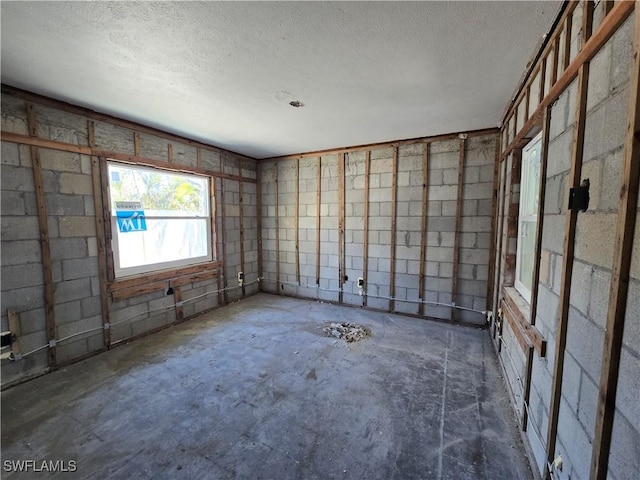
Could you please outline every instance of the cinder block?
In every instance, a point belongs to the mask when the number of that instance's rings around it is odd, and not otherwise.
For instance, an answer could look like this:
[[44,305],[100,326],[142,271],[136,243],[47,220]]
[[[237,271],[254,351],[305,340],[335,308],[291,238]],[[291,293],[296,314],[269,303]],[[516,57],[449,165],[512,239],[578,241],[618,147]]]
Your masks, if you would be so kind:
[[617,215],[613,214],[593,214],[585,213],[578,217],[576,229],[576,236],[575,257],[606,268],[611,268],[613,257],[613,248],[615,241],[615,228]]
[[2,289],[5,290],[29,287],[41,285],[44,283],[42,267],[39,263],[23,263],[25,264],[10,265],[12,266],[3,265],[1,272],[2,284]]
[[60,237],[92,237],[96,235],[95,221],[94,217],[64,216],[59,218],[58,223],[59,221]]
[[2,190],[8,190],[29,192],[33,192],[35,189],[33,179],[33,173],[31,169],[19,166],[2,165],[1,180]]
[[631,14],[622,25],[617,30],[610,41],[611,43],[611,72],[610,87],[612,92],[619,90],[622,86],[628,82],[630,75],[630,66],[633,60],[633,17]]
[[69,280],[98,276],[98,262],[96,257],[89,257],[85,258],[65,260],[62,262],[63,280]]
[[62,303],[80,299],[91,296],[91,291],[90,280],[85,278],[86,279],[81,279],[59,282],[54,284],[54,294],[57,303]]
[[457,197],[457,187],[449,185],[442,185],[440,186],[432,186],[429,190],[428,196],[430,200],[455,200]]
[[610,92],[610,86],[609,82],[610,78],[611,60],[611,42],[607,42],[596,54],[592,59],[590,63],[587,96],[587,112],[591,111],[594,107],[608,96]]
[[71,215],[72,216],[85,216],[85,208],[83,196],[49,193],[45,197],[47,211],[48,215],[53,216]]
[[51,254],[52,259],[57,260],[61,260],[77,258],[83,258],[88,256],[87,242],[85,238],[53,238],[50,240]]
[[570,169],[571,153],[572,140],[571,129],[563,132],[557,137],[549,143],[549,148],[547,172],[547,178],[557,175]]
[[2,132],[3,131],[25,135],[29,134],[27,126],[26,111],[26,105],[24,101],[8,95],[2,95],[1,123]]
[[31,216],[4,216],[0,219],[3,245],[8,241],[19,240],[28,240],[39,239],[40,236],[37,217]]
[[[2,165],[8,165],[19,166],[20,162],[19,145],[11,142],[3,141],[1,147],[1,153],[0,160]],[[3,166],[2,175],[4,178],[5,172],[4,167]],[[3,182],[3,188],[4,186],[4,180]]]

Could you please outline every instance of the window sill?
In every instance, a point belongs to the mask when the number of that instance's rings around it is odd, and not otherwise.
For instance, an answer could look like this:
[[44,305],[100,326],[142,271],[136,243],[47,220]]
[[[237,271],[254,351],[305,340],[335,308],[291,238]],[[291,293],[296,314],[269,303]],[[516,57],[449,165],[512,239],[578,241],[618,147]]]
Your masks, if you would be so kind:
[[503,287],[504,294],[503,305],[503,313],[510,323],[516,334],[521,336],[520,342],[524,349],[527,344],[532,345],[538,353],[540,357],[546,357],[546,346],[547,342],[537,328],[529,322],[530,314],[530,305],[520,294],[514,287]]
[[222,262],[214,261],[177,269],[167,270],[146,274],[142,274],[122,279],[118,279],[108,284],[108,291],[114,301],[133,297],[165,289],[169,282],[172,287],[177,287],[190,283],[217,277],[218,271],[222,266]]

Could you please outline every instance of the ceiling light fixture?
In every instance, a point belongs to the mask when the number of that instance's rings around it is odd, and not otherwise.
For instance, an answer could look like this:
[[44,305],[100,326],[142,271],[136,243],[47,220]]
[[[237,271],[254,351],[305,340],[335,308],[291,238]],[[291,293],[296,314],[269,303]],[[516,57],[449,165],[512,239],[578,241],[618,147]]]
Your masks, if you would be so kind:
[[305,106],[304,103],[303,103],[298,100],[294,100],[290,102],[289,101],[289,105],[296,108],[300,108]]

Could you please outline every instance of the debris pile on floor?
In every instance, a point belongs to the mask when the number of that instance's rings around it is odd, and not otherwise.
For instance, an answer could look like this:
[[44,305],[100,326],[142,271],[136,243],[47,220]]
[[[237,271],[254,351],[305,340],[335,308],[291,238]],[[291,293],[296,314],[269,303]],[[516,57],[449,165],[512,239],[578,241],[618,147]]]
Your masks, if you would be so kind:
[[346,342],[350,343],[362,340],[371,335],[370,330],[365,327],[349,322],[344,322],[342,323],[331,323],[323,328],[323,331],[327,336],[345,340]]

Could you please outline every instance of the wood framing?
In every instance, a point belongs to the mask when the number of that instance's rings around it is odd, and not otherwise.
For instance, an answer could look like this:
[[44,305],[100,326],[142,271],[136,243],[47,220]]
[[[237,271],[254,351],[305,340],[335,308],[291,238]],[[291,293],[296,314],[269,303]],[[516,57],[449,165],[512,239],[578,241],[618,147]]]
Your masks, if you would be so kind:
[[495,269],[496,247],[497,222],[499,221],[498,212],[498,206],[499,200],[498,196],[499,184],[499,170],[500,164],[499,160],[500,150],[500,135],[495,140],[495,147],[494,170],[493,175],[491,221],[491,230],[490,234],[491,244],[494,248],[491,248],[489,254],[487,293],[485,307],[486,311],[491,309],[492,302],[495,285],[493,281]]
[[[425,272],[427,237],[428,191],[429,143],[425,142],[422,146],[422,191],[421,220],[421,233],[420,256],[418,298],[422,301],[424,300],[425,280]],[[424,303],[420,302],[418,309],[418,315],[424,315]]]
[[[456,210],[454,238],[452,280],[452,304],[456,305],[458,284],[459,257],[461,226],[463,190],[463,176],[466,153],[466,139],[461,137],[459,140],[459,158],[457,172],[457,187]],[[456,315],[456,310],[452,308],[451,315],[451,319],[455,321]]]
[[31,103],[35,103],[78,115],[86,117],[91,120],[98,121],[121,127],[142,133],[148,134],[179,143],[223,154],[230,155],[239,160],[245,160],[256,163],[255,159],[227,150],[218,147],[193,140],[160,130],[130,121],[121,119],[107,114],[103,114],[86,108],[76,106],[68,103],[4,84],[1,84],[1,90],[2,94],[7,94]]
[[[499,210],[498,219],[499,222],[498,227],[496,251],[496,261],[497,263],[494,276],[494,283],[495,287],[493,300],[493,304],[495,309],[494,313],[497,317],[497,309],[499,297],[501,279],[503,275],[503,268],[507,265],[503,261],[502,254],[504,239],[505,208],[506,204],[506,178],[508,159],[504,159],[500,167],[500,178]],[[497,330],[494,328],[494,339]]]
[[[103,328],[103,338],[105,347],[109,348],[111,344],[110,323],[110,316],[107,287],[108,273],[107,275],[108,267],[106,258],[108,249],[105,238],[105,222],[103,212],[107,209],[103,203],[103,195],[101,178],[102,174],[101,171],[102,165],[98,157],[92,155],[91,159],[93,195],[95,212],[96,236],[100,289],[101,309]],[[89,146],[93,147],[95,144],[95,135],[94,122],[89,119],[87,123],[88,139]]]
[[[240,268],[243,275],[245,275],[245,263],[244,240],[244,193],[243,182],[239,182],[239,228],[240,250]],[[244,280],[241,287],[242,294],[243,298],[246,294],[245,280]]]
[[540,168],[540,182],[538,194],[538,203],[534,260],[529,323],[535,326],[536,320],[539,285],[542,244],[542,239],[544,223],[544,212],[546,192],[546,176],[548,160],[551,112],[550,106],[544,109],[543,119],[541,149]]
[[[550,405],[546,448],[547,458],[544,475],[547,480],[549,480],[551,474],[547,465],[554,461],[555,455],[562,387],[564,360],[567,337],[568,317],[574,254],[577,217],[577,211],[568,210],[565,215],[565,228],[560,296],[556,326],[555,352]],[[583,154],[587,96],[589,73],[589,61],[585,61],[580,67],[578,75],[576,108],[572,146],[571,169],[567,183],[569,188],[579,186],[581,177]],[[590,33],[593,19],[593,3],[585,1],[585,9],[583,14],[582,45],[584,45]]]
[[637,206],[640,174],[640,12],[636,12],[635,20],[634,53],[629,90],[630,94],[624,150],[623,172],[615,239],[613,265],[612,269],[602,361],[590,475],[591,480],[604,480],[607,476],[608,464],[615,411],[618,377],[627,303],[631,261],[634,241],[638,243],[639,239],[634,239],[634,231],[637,219]]
[[524,381],[523,402],[521,421],[521,429],[526,432],[528,425],[528,409],[530,402],[531,387],[534,355],[534,346],[529,346],[526,351],[526,368]]
[[14,308],[7,308],[7,316],[9,329],[14,338],[12,339],[11,346],[11,352],[16,360],[20,357],[21,351],[20,343],[21,329],[20,321],[16,312]]
[[[134,133],[134,155],[136,156],[140,156],[140,133],[136,131]],[[94,134],[94,141],[92,144],[90,141],[90,146],[95,149],[95,132]],[[90,121],[93,126],[94,124],[94,133],[95,131],[95,122],[91,121]]]
[[66,143],[2,131],[0,135],[4,141],[68,152],[109,158],[126,162],[166,169],[174,171],[182,171],[246,182],[249,183],[256,183],[256,179],[195,167],[177,165],[171,163],[123,153],[84,146],[80,146]]
[[390,260],[389,299],[389,311],[394,313],[395,307],[395,271],[396,249],[396,227],[397,205],[397,182],[398,160],[398,146],[394,146],[393,149],[392,165],[391,208],[391,221],[390,244]]
[[262,172],[261,174],[262,166],[258,165],[256,169],[257,171],[256,195],[257,229],[257,248],[258,268],[259,290],[262,291],[263,265],[263,245],[262,222]]
[[316,285],[320,286],[320,247],[321,243],[320,241],[321,219],[321,194],[322,160],[321,156],[318,156],[317,167],[317,176],[316,199],[316,269]]
[[367,306],[368,275],[369,243],[369,184],[371,155],[371,151],[367,150],[365,154],[365,167],[364,190],[364,203],[363,236],[364,234],[363,243],[363,290],[363,306]]
[[174,158],[173,151],[173,145],[170,143],[168,143],[167,146],[167,155],[168,161],[169,163],[173,163],[173,156]]
[[222,278],[223,298],[224,305],[228,303],[227,278],[227,269],[226,265],[227,261],[226,254],[226,216],[225,207],[226,203],[224,198],[225,196],[224,179],[220,179],[220,188],[218,192],[220,210],[221,226],[219,231],[221,242],[222,266]]
[[[218,212],[219,210],[217,202],[217,179],[212,177],[210,178],[211,192],[211,200],[212,210],[211,215],[213,248],[215,248],[215,253],[214,260],[219,262],[222,255],[221,244],[219,247],[219,239],[222,237],[218,235]],[[222,305],[224,298],[222,290],[222,275],[218,274],[216,277],[217,281],[218,299],[218,305]]]
[[299,240],[299,233],[300,201],[300,189],[299,184],[300,180],[299,169],[299,164],[300,160],[296,158],[295,163],[295,231],[295,252],[296,274],[296,281],[299,286],[300,284],[300,263]]
[[337,160],[338,166],[338,266],[338,284],[339,294],[338,301],[341,305],[343,302],[343,290],[345,278],[345,153],[338,154]]
[[181,286],[172,286],[173,290],[173,297],[175,306],[175,310],[176,322],[180,322],[184,320],[184,311],[182,297],[182,293]]
[[276,289],[279,295],[281,290],[280,277],[280,244],[279,240],[280,236],[279,221],[279,194],[278,171],[278,162],[274,162],[273,173],[275,192],[275,239],[276,261]]
[[[45,317],[47,338],[49,342],[48,355],[49,368],[53,369],[57,368],[56,339],[56,322],[54,308],[55,303],[50,242],[48,224],[48,217],[39,150],[38,146],[31,146],[30,150],[38,221],[43,272]],[[33,104],[29,103],[27,107],[28,130],[31,136],[36,137],[38,129],[35,110]]]

